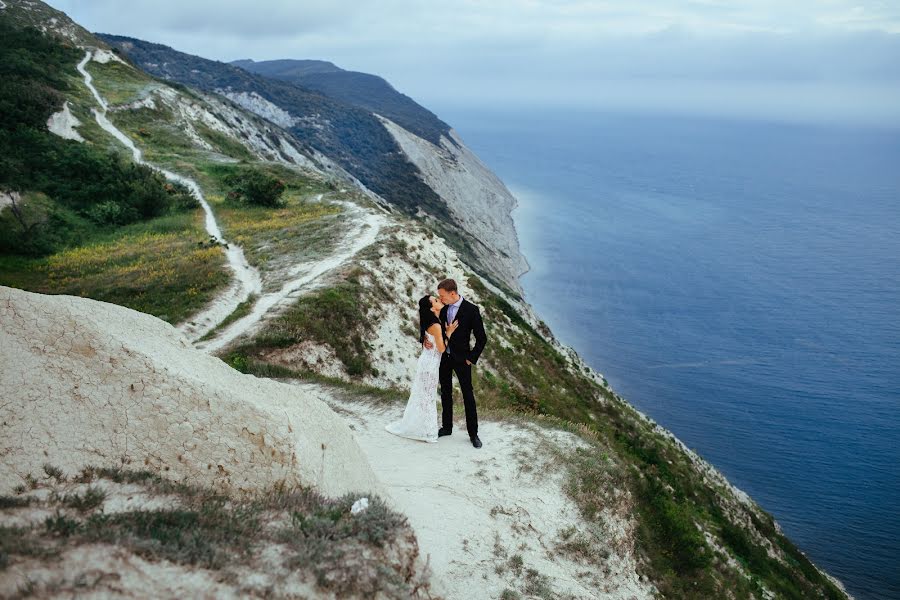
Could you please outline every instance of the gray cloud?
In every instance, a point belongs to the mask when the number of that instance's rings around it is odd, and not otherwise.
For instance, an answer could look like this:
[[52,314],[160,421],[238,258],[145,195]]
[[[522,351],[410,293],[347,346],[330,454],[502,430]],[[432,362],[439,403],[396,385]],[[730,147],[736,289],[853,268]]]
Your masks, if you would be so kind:
[[710,0],[637,0],[630,2],[539,0],[462,0],[442,3],[395,0],[375,2],[266,0],[253,3],[200,0],[130,0],[127,11],[115,0],[50,0],[90,30],[137,36],[214,59],[318,58],[332,61],[345,68],[377,73],[424,104],[449,106],[454,103],[503,102],[561,105],[638,107],[704,111],[774,113],[894,119],[900,121],[900,84],[900,6],[874,0],[864,5],[845,0],[746,0],[742,2]]

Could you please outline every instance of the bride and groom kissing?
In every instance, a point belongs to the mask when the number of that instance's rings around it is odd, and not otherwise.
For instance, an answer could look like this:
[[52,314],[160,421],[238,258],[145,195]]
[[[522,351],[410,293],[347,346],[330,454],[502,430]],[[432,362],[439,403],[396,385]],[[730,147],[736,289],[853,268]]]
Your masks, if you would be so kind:
[[[427,295],[419,300],[420,340],[423,345],[402,419],[386,425],[387,431],[402,437],[434,443],[440,437],[452,435],[453,425],[453,375],[455,374],[463,395],[467,431],[474,448],[482,448],[482,443],[478,436],[477,414],[472,383],[472,366],[476,364],[487,342],[487,338],[479,308],[459,295],[457,283],[452,279],[445,279],[437,285],[437,296]],[[442,410],[441,427],[438,429],[435,397],[439,383]],[[476,342],[471,346],[472,336]]]

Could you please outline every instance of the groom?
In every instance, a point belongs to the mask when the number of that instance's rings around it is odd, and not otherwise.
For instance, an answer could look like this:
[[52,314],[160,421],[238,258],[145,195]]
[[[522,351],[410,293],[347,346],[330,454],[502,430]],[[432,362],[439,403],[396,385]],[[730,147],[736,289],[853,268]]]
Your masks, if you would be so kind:
[[[453,422],[452,374],[456,374],[463,395],[467,430],[474,448],[482,448],[482,443],[478,436],[477,414],[472,383],[472,367],[478,360],[487,342],[487,338],[479,308],[459,295],[456,282],[452,279],[445,279],[438,284],[438,292],[441,302],[445,305],[440,314],[441,325],[445,330],[448,324],[458,322],[457,328],[450,337],[440,363],[439,376],[441,389],[442,425],[438,432],[438,437],[452,434]],[[472,334],[476,339],[474,348],[469,348]]]

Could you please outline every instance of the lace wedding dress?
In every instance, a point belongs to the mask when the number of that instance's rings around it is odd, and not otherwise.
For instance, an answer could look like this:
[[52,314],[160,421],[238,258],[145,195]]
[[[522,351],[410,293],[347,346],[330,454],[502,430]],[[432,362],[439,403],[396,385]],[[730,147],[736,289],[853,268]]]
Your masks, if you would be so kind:
[[424,347],[418,360],[416,372],[411,386],[410,395],[401,420],[386,425],[385,429],[389,432],[402,437],[429,442],[436,442],[438,429],[436,404],[441,356],[437,349],[434,336],[426,332],[426,336],[433,346],[430,350]]

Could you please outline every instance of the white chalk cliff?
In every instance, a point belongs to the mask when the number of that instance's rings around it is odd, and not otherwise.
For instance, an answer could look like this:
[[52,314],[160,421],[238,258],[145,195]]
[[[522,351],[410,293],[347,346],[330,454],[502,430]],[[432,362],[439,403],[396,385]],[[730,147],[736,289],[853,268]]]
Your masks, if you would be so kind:
[[425,183],[444,200],[453,216],[479,243],[473,248],[478,258],[484,265],[490,265],[491,271],[513,290],[522,291],[518,278],[528,270],[528,265],[520,250],[511,211],[517,206],[517,201],[502,182],[462,141],[454,131],[450,131],[451,140],[441,135],[441,145],[437,146],[415,135],[388,119],[378,116],[381,121],[394,138],[407,157],[422,173]]
[[313,485],[327,495],[379,489],[375,476],[346,423],[321,401],[295,387],[239,373],[218,359],[191,348],[174,327],[152,316],[107,303],[67,296],[47,296],[0,286],[0,375],[2,435],[0,439],[0,487],[8,491],[49,462],[72,474],[87,465],[124,464],[161,472],[170,480],[205,484],[232,491],[261,489],[276,483]]

